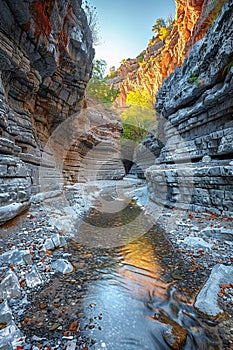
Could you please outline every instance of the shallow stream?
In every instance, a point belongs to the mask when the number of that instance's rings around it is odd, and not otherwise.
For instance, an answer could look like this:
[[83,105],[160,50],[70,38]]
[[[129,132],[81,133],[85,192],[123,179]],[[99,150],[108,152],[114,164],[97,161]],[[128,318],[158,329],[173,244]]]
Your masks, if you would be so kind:
[[[63,342],[70,340],[70,349],[86,349],[131,350],[137,349],[160,350],[174,349],[201,350],[221,349],[221,342],[217,334],[216,325],[198,315],[192,306],[193,300],[188,292],[175,289],[175,283],[180,280],[186,281],[190,273],[188,266],[183,265],[179,255],[162,234],[157,232],[144,216],[141,209],[134,203],[130,202],[116,213],[94,209],[84,218],[77,238],[69,243],[68,247],[55,253],[59,256],[69,257],[75,267],[73,274],[63,276],[58,275],[53,284],[44,288],[39,294],[34,295],[32,302],[32,308],[28,310],[28,322],[23,331],[27,335],[45,336],[50,339],[60,339],[60,348],[63,349]],[[119,202],[119,208],[123,204]],[[106,203],[109,198],[105,197]]]

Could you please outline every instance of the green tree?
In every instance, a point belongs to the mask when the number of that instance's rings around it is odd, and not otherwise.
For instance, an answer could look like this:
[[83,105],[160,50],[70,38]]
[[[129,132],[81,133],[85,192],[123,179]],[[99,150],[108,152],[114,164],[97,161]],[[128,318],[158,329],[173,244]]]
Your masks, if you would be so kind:
[[135,91],[131,91],[127,94],[126,103],[128,106],[133,105],[135,105],[148,108],[152,108],[153,106],[153,102],[150,94],[146,91],[141,91],[137,90]]
[[106,79],[111,79],[115,77],[116,77],[117,73],[115,66],[111,66],[113,67],[110,67],[108,75],[107,74]]
[[147,134],[149,129],[151,129],[156,123],[155,110],[154,110],[150,108],[136,105],[132,105],[129,109],[125,110],[121,115],[122,122],[123,126],[123,131],[122,138],[124,139],[128,139],[133,140],[137,142],[140,142]]
[[162,27],[166,27],[166,24],[164,19],[162,18],[158,18],[152,28],[152,30],[157,36],[158,34],[159,36],[160,30]]
[[122,121],[124,130],[122,136],[123,139],[130,139],[139,142],[145,137],[149,129],[156,124],[155,111],[153,107],[153,103],[152,99],[150,95],[146,90],[141,92],[137,90],[138,91],[132,91],[127,94],[126,104],[130,107],[122,113],[121,116]]
[[144,49],[140,54],[136,57],[137,61],[139,64],[142,63],[143,59],[144,59],[145,51]]
[[105,60],[101,59],[95,59],[94,62],[92,76],[93,79],[102,80],[103,80],[105,75],[107,64],[107,62]]
[[121,60],[121,64],[124,64],[128,62],[129,60],[130,62],[130,58],[126,58],[128,59],[123,59]]
[[107,64],[105,60],[99,59],[101,60],[95,60],[93,70],[92,77],[88,83],[86,90],[89,96],[95,99],[99,102],[104,103],[110,105],[114,102],[119,93],[119,90],[114,88],[112,85],[108,84],[108,80],[105,77],[105,72]]
[[158,18],[152,28],[152,30],[160,40],[165,40],[168,35],[170,34],[173,23],[174,23],[172,19],[171,15],[169,15],[166,21],[162,18]]

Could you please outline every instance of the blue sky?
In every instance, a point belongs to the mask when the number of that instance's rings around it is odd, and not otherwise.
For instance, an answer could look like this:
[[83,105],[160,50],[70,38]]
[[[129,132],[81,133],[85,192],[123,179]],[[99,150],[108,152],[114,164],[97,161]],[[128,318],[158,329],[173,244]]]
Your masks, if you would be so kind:
[[101,45],[95,47],[97,59],[104,59],[108,62],[108,67],[112,66],[116,66],[116,68],[120,65],[120,61],[125,58],[135,58],[141,51],[145,49],[149,41],[153,34],[152,27],[157,18],[164,17],[166,20],[169,15],[175,16],[175,0],[93,0],[89,0],[90,4],[96,7],[99,19],[101,41]]

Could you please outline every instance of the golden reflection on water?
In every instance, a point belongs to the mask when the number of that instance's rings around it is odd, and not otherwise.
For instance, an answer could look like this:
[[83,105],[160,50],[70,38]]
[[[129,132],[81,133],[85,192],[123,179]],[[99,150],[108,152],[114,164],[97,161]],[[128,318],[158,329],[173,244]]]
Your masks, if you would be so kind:
[[160,279],[163,273],[163,269],[159,263],[159,259],[160,258],[156,257],[155,248],[153,247],[149,238],[144,236],[118,249],[123,258],[122,261],[122,266],[120,267],[118,272],[122,277],[129,290],[133,291],[139,298],[143,297],[146,294],[163,299],[167,299],[166,292],[169,284],[164,282]]
[[114,200],[116,211],[104,213],[93,208],[89,216],[83,220],[79,228],[78,237],[78,241],[84,245],[90,247],[103,247],[101,248],[119,247],[131,242],[147,233],[153,224],[144,214],[140,208],[131,203],[122,210],[118,212],[118,200]]

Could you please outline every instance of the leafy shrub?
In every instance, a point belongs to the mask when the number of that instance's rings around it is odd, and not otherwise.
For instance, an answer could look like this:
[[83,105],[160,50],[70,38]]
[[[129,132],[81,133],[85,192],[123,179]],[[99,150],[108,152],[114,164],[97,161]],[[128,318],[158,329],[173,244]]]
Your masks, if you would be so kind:
[[143,62],[144,57],[145,53],[145,50],[144,50],[136,57],[137,61],[139,64]]
[[196,83],[197,85],[198,81],[198,75],[195,71],[194,74],[193,72],[189,79],[189,82],[192,83]]
[[167,21],[162,18],[158,18],[152,28],[152,30],[160,40],[164,41],[167,38],[171,31],[173,23],[173,21],[171,17],[168,17]]
[[170,31],[168,27],[161,27],[159,33],[159,39],[163,41],[164,40],[165,40],[170,33]]
[[106,76],[105,78],[107,79],[111,79],[115,77],[116,77],[117,73],[115,66],[111,66],[113,67],[110,67],[109,72]]
[[139,142],[145,137],[151,127],[155,125],[156,121],[155,111],[153,107],[153,103],[150,94],[146,91],[132,91],[127,94],[126,104],[130,107],[122,113],[121,116],[122,121],[124,130],[122,135],[122,139],[129,139],[134,141]]
[[133,105],[135,105],[147,108],[151,108],[153,107],[153,103],[151,95],[146,91],[141,91],[137,90],[135,91],[131,91],[127,94],[126,103],[128,106]]
[[114,88],[112,85],[108,84],[108,81],[105,76],[105,72],[107,64],[106,61],[102,60],[95,60],[94,62],[94,66],[93,70],[92,77],[88,83],[86,89],[86,91],[90,97],[97,100],[99,102],[104,103],[110,105],[114,102],[120,91],[119,90]]

